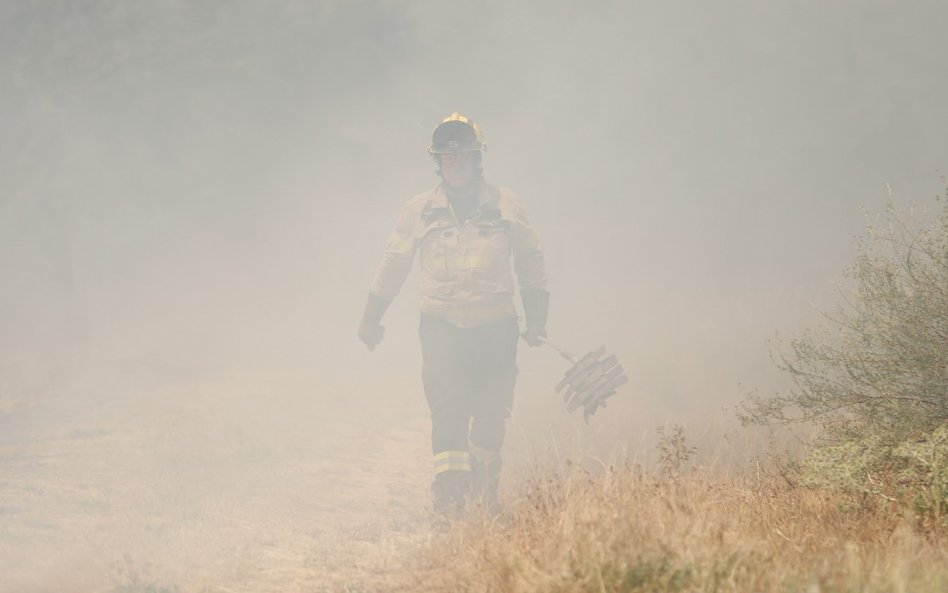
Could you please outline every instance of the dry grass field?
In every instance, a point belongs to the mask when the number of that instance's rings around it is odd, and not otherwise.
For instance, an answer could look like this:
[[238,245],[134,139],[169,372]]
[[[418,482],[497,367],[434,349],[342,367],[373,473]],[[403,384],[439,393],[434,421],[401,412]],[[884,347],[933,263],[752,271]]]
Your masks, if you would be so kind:
[[169,387],[118,401],[87,402],[53,409],[47,404],[15,408],[0,416],[0,589],[3,593],[78,592],[100,593],[403,592],[560,592],[583,591],[886,592],[939,593],[948,590],[948,534],[943,526],[921,521],[897,506],[878,505],[825,492],[793,488],[756,470],[739,476],[720,459],[711,471],[648,461],[602,463],[582,454],[551,461],[524,479],[513,462],[505,476],[505,513],[493,519],[476,514],[443,530],[433,523],[428,508],[428,423],[423,402],[411,388],[390,387],[388,399],[347,395],[373,392],[360,385],[327,386],[320,378],[272,374],[236,377]]
[[650,476],[634,465],[607,468],[594,476],[582,468],[532,481],[508,516],[498,521],[472,520],[429,547],[430,561],[417,564],[414,583],[404,590],[427,591],[565,592],[790,592],[940,592],[948,590],[948,529],[919,521],[899,508],[865,504],[836,494],[792,488],[768,478],[722,478],[696,473],[676,479]]
[[124,398],[59,405],[41,402],[0,416],[0,590],[4,593],[74,592],[155,593],[290,591],[338,591],[368,575],[381,580],[397,569],[395,551],[425,532],[428,470],[427,419],[415,393],[392,390],[392,398],[372,404],[348,394],[367,392],[353,385],[332,387],[318,377],[270,373],[177,385]]

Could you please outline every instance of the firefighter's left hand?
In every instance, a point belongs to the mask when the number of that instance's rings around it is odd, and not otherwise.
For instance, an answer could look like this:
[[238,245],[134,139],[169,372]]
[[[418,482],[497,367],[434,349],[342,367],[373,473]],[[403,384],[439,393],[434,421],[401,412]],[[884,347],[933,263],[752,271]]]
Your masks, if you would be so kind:
[[543,339],[547,337],[547,334],[544,328],[527,328],[527,330],[522,333],[522,337],[530,347],[537,347],[543,344]]

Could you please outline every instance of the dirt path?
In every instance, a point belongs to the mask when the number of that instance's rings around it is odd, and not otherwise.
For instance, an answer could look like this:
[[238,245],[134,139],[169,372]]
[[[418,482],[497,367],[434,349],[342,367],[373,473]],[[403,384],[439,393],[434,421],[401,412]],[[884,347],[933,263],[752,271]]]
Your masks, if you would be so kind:
[[430,537],[426,512],[429,460],[427,415],[419,395],[407,387],[382,398],[359,397],[309,376],[259,375],[170,388],[116,402],[74,406],[74,410],[27,409],[0,418],[0,592],[78,591],[131,592],[355,591],[372,589],[398,574],[398,558]]

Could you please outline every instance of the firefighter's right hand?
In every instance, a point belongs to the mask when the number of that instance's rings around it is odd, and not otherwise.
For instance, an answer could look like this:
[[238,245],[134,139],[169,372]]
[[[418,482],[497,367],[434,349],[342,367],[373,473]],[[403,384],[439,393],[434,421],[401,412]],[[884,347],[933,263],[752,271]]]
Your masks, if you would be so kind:
[[528,327],[526,331],[520,334],[530,347],[537,347],[543,344],[544,340],[547,336],[547,334],[544,328],[534,328]]
[[358,331],[358,337],[367,347],[369,351],[373,351],[377,345],[381,342],[384,336],[384,327],[379,324],[371,324],[364,321],[360,323]]

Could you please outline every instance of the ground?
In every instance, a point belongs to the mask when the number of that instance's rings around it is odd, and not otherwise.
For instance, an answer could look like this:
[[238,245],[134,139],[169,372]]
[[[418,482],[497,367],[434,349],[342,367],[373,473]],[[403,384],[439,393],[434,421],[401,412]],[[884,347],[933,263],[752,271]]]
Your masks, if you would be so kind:
[[129,397],[34,402],[0,414],[0,593],[53,591],[128,592],[363,591],[404,582],[399,559],[432,536],[427,508],[429,475],[428,420],[422,397],[409,386],[388,388],[384,396],[330,386],[318,377],[275,373],[228,377],[168,386]]

